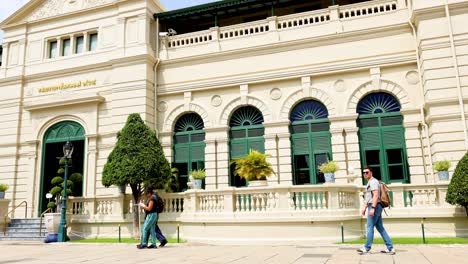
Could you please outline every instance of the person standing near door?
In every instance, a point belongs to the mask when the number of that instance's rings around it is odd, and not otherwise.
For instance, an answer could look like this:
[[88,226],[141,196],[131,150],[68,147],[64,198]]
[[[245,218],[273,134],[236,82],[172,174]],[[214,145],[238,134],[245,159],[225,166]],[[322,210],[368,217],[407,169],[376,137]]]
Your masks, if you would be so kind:
[[382,214],[383,208],[380,202],[380,181],[373,177],[371,168],[365,167],[363,171],[364,176],[368,182],[366,188],[366,202],[362,211],[363,217],[368,210],[367,225],[367,240],[365,245],[361,248],[357,250],[360,254],[364,254],[369,253],[372,247],[374,236],[374,226],[381,235],[384,241],[387,248],[386,250],[382,250],[381,253],[389,254],[394,256],[395,253],[392,242],[383,225]]

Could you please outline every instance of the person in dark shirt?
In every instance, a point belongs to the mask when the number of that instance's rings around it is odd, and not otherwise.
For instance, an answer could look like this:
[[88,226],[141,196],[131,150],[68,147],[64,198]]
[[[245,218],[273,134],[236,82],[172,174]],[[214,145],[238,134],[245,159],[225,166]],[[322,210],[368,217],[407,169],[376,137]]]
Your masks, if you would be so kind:
[[[137,247],[138,249],[142,249],[147,247],[150,248],[156,248],[156,237],[155,226],[157,222],[158,218],[158,214],[156,210],[156,196],[154,195],[153,188],[148,187],[145,192],[145,194],[148,199],[146,205],[142,203],[139,203],[139,206],[144,209],[147,215],[143,226],[142,233],[141,243]],[[148,230],[151,234],[151,244],[149,247],[147,245],[148,237]]]
[[[160,242],[159,248],[160,247],[164,247],[168,242],[166,238],[162,233],[158,225],[158,221],[156,221],[155,227],[156,237]],[[148,243],[150,232],[150,230],[148,230],[147,233],[147,239],[146,243]],[[157,199],[163,199],[156,194],[158,193],[154,193]],[[158,217],[159,219],[159,215],[158,213]]]

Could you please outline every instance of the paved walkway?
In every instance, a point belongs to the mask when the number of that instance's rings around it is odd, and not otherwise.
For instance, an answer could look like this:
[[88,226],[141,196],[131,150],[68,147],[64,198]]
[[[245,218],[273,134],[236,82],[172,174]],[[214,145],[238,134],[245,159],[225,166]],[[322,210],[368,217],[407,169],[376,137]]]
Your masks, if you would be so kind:
[[170,264],[179,263],[202,264],[229,263],[238,264],[271,263],[286,264],[293,263],[297,264],[332,263],[342,264],[353,263],[408,263],[412,264],[429,263],[468,263],[468,245],[420,245],[396,246],[397,254],[392,256],[377,253],[384,246],[376,245],[374,253],[361,256],[356,253],[355,246],[330,244],[326,245],[276,246],[218,246],[192,243],[180,244],[168,244],[165,248],[137,250],[134,244],[80,244],[74,243],[58,244],[49,244],[25,242],[0,242],[0,264],[18,263],[41,264],[68,263],[104,263],[108,264],[119,263],[147,263]]

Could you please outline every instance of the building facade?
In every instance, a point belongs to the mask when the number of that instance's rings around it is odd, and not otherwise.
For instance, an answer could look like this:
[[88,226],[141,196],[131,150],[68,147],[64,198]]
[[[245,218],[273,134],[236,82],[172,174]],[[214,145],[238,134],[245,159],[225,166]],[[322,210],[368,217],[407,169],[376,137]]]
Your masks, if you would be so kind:
[[[11,207],[27,200],[28,208],[17,208],[11,217],[19,217],[26,209],[29,216],[38,217],[45,209],[48,201],[45,197],[57,169],[56,160],[65,141],[70,140],[75,145],[73,171],[83,175],[83,183],[71,199],[72,228],[93,237],[100,228],[110,234],[117,223],[130,223],[132,209],[131,198],[117,194],[116,188],[105,188],[101,183],[103,166],[129,113],[140,113],[144,121],[156,130],[168,160],[179,169],[180,190],[185,190],[189,171],[202,168],[206,170],[205,191],[189,191],[165,195],[168,207],[161,221],[168,232],[173,232],[177,222],[188,239],[218,240],[217,233],[224,232],[226,240],[241,240],[247,237],[266,240],[280,225],[290,229],[277,239],[291,240],[338,236],[340,221],[356,230],[363,230],[359,209],[363,181],[359,168],[370,165],[378,177],[390,184],[394,193],[395,209],[390,217],[391,227],[397,234],[411,236],[423,216],[452,236],[468,226],[460,209],[447,205],[444,200],[448,181],[440,181],[432,168],[433,162],[445,159],[452,161],[450,176],[457,162],[468,151],[468,138],[466,117],[468,92],[466,75],[468,0],[442,0],[308,1],[224,1],[167,12],[157,0],[75,0],[32,0],[1,24],[5,32],[0,77],[1,126],[0,131],[0,181],[11,185],[5,197],[11,200]],[[247,154],[251,148],[268,153],[275,172],[265,189],[242,188],[247,184],[232,173],[232,160]],[[317,167],[328,160],[335,160],[340,167],[335,184],[326,184]],[[359,236],[361,231],[349,231],[349,236]]]

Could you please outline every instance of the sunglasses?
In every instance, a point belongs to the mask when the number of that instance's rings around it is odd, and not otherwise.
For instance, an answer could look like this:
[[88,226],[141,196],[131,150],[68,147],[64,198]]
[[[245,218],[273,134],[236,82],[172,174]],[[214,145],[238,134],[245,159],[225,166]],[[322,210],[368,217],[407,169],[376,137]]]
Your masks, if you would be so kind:
[[369,171],[364,171],[363,174],[369,174],[371,172]]

